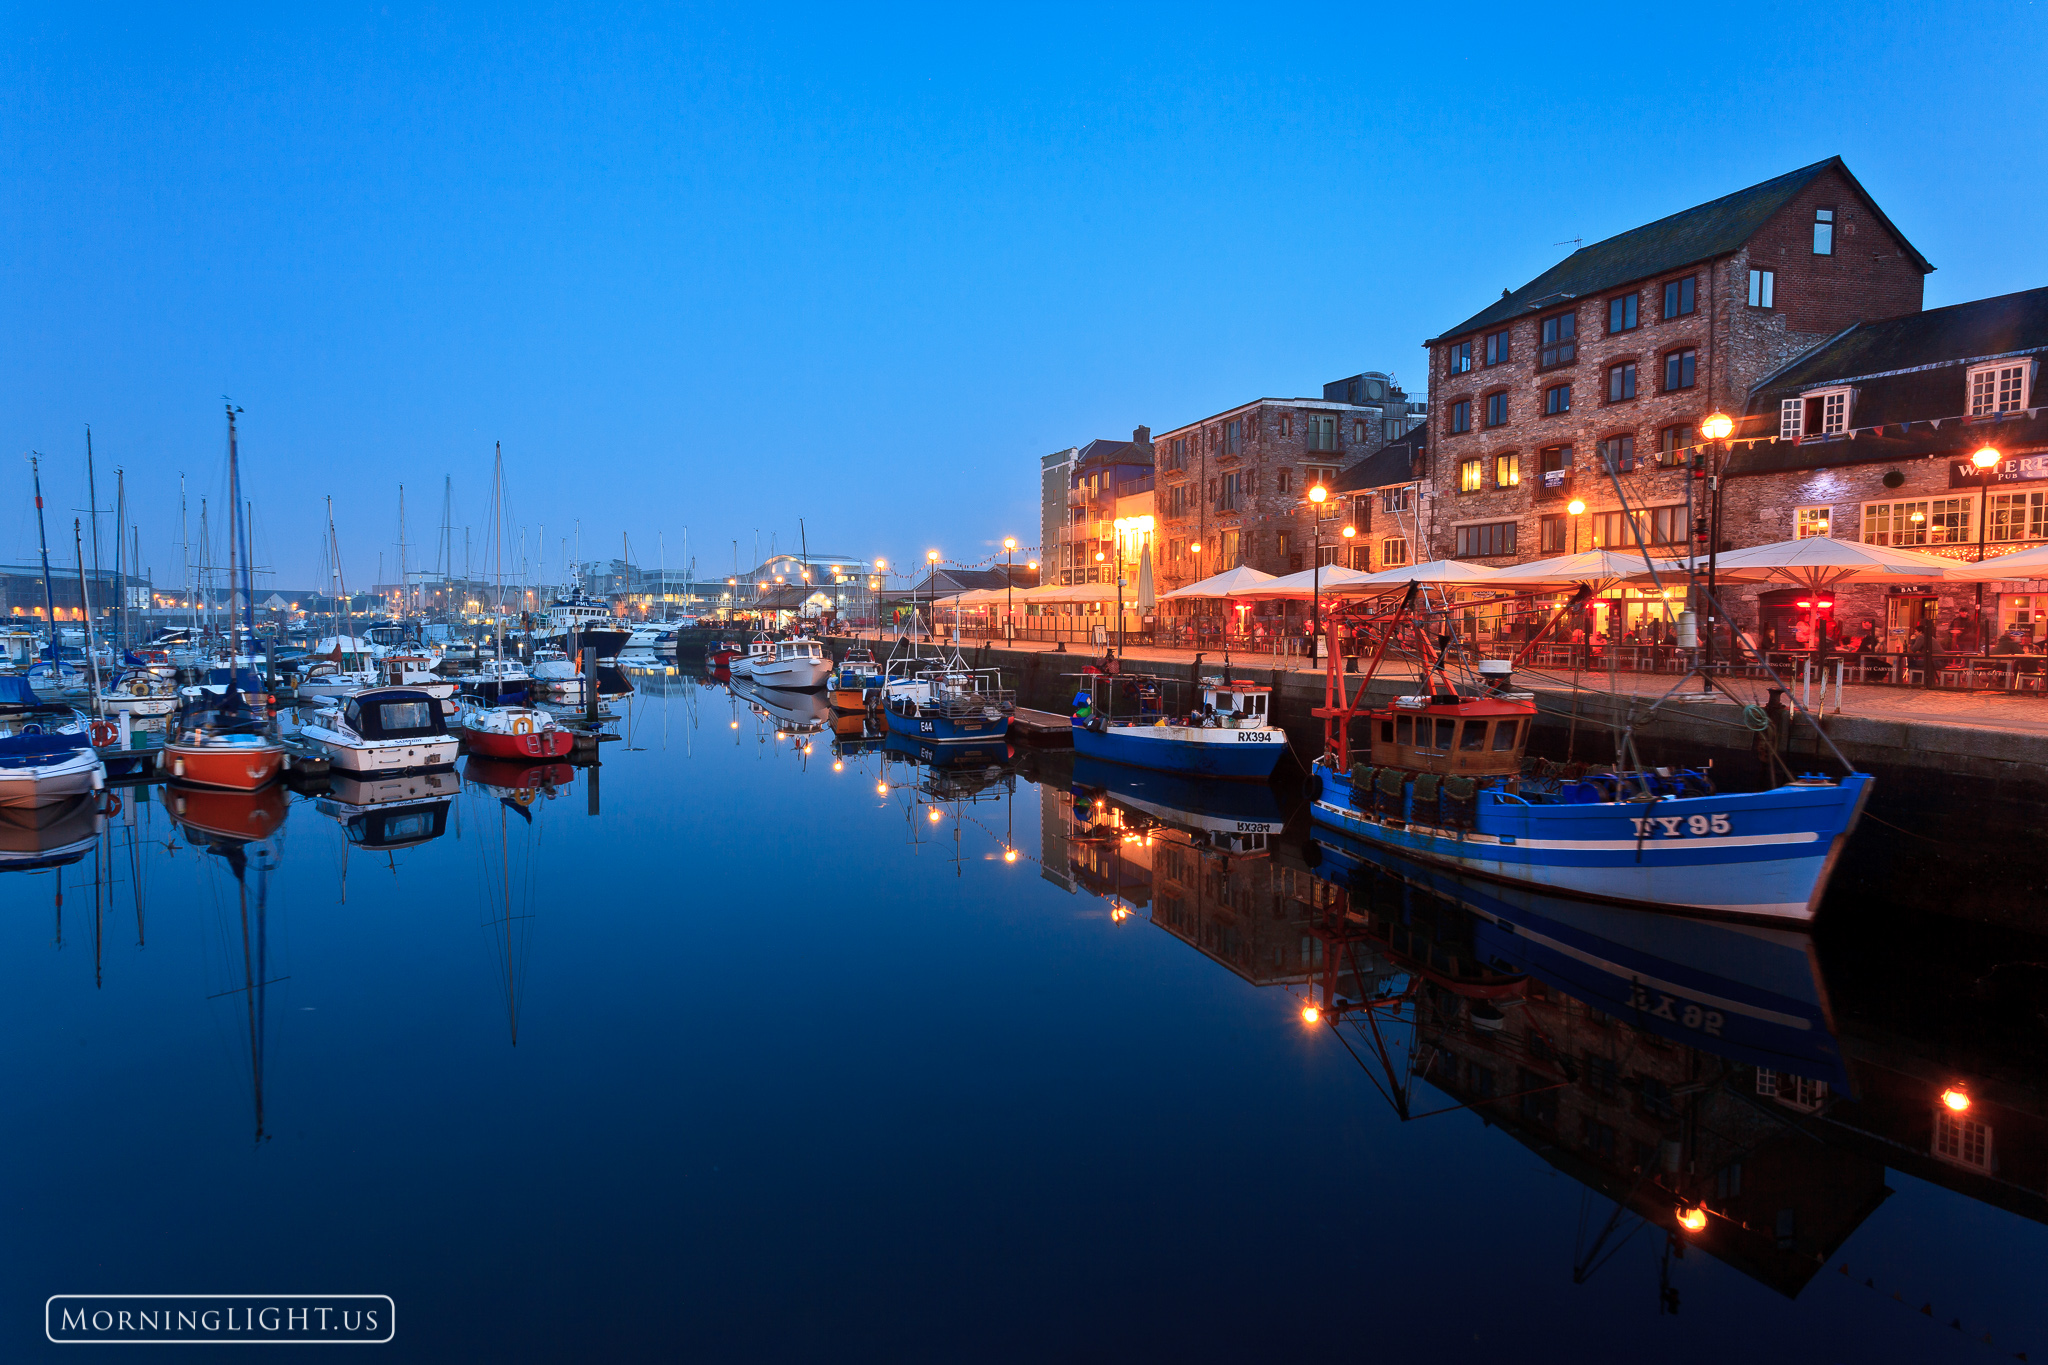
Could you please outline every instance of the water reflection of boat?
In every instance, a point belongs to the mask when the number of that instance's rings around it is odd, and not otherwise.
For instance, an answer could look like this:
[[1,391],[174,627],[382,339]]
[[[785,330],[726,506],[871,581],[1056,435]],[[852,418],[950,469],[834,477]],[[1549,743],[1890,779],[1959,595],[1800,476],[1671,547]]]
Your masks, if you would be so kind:
[[942,746],[924,742],[892,730],[885,737],[883,746],[886,753],[939,769],[969,772],[1001,767],[1009,761],[1012,752],[1005,738],[999,734],[987,742],[972,746],[956,744]]
[[369,851],[387,851],[417,846],[444,834],[451,802],[461,789],[461,779],[452,771],[395,775],[364,776],[336,773],[330,779],[328,794],[316,800],[315,810],[341,823],[350,845]]
[[781,731],[797,733],[815,733],[828,728],[833,718],[831,708],[820,693],[780,689],[769,689],[742,683],[735,686],[735,693],[758,711],[776,722]]
[[529,805],[536,795],[544,795],[551,799],[561,790],[573,785],[576,770],[567,763],[533,764],[512,760],[470,755],[464,763],[463,774],[466,784],[500,799],[512,799],[519,805]]
[[1073,763],[1072,786],[1077,800],[1105,799],[1127,810],[1126,827],[1136,829],[1154,825],[1174,829],[1198,841],[1229,852],[1264,853],[1287,822],[1271,786],[1195,780],[1169,773],[1136,768],[1078,755]]
[[88,793],[45,805],[25,808],[0,808],[0,871],[31,871],[76,863],[94,847],[103,823],[98,796]]
[[288,795],[282,784],[274,781],[256,790],[242,791],[175,781],[165,786],[164,801],[174,819],[184,826],[194,842],[211,846],[222,840],[245,842],[269,838],[281,827],[289,811]]
[[[1399,856],[1321,829],[1317,841],[1328,853],[1328,870],[1342,870],[1356,910],[1376,877],[1418,889],[1470,916],[1470,950],[1480,964],[1495,971],[1529,975],[1576,1000],[1661,1038],[1701,1048],[1728,1059],[1846,1087],[1848,1081],[1809,937],[1789,931],[1621,908],[1486,881]],[[1416,938],[1393,916],[1381,916],[1389,940]],[[1416,945],[1419,967],[1431,967],[1431,944]]]

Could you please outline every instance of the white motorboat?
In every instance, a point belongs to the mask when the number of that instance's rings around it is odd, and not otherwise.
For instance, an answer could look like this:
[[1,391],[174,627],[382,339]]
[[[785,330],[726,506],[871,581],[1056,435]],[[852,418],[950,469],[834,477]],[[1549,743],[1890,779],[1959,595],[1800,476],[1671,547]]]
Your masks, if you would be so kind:
[[537,691],[548,701],[567,706],[581,706],[585,699],[585,681],[572,660],[560,649],[547,648],[537,651],[530,671]]
[[168,715],[177,708],[179,701],[175,682],[163,673],[146,667],[127,669],[101,688],[98,698],[100,712],[109,715],[126,714],[136,719]]
[[752,666],[747,676],[758,685],[790,690],[816,690],[822,687],[831,671],[831,663],[818,640],[807,638],[775,641],[773,656],[757,659],[749,658]]
[[0,738],[0,808],[24,808],[44,805],[100,790],[105,784],[105,769],[88,735],[77,733],[37,733]]
[[49,699],[82,697],[89,691],[87,674],[67,659],[42,659],[30,667],[27,674],[30,687],[38,697]]
[[775,654],[775,642],[767,633],[756,634],[749,643],[746,654],[731,661],[728,666],[729,674],[736,679],[749,679],[753,677],[756,666],[763,662],[772,662]]
[[444,715],[455,714],[458,683],[435,672],[435,660],[422,652],[393,652],[377,662],[381,685],[414,688],[428,693],[439,701]]
[[448,766],[455,762],[459,749],[459,739],[449,732],[438,700],[415,688],[378,687],[362,690],[339,705],[316,712],[315,723],[302,728],[299,735],[322,746],[334,766],[350,772],[390,772]]
[[460,693],[478,697],[493,703],[508,699],[513,693],[524,697],[534,689],[536,678],[516,660],[493,659],[484,661],[476,672],[463,674],[454,679]]
[[327,660],[314,664],[297,686],[297,695],[304,700],[333,701],[352,696],[366,688],[378,685],[381,680],[376,669],[347,670]]

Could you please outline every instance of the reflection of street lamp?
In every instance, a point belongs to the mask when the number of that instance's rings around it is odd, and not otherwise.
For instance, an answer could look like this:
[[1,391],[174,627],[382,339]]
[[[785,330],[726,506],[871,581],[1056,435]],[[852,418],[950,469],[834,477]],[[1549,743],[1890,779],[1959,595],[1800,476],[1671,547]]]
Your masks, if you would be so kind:
[[[1997,449],[1987,444],[1976,451],[1970,457],[1971,463],[1979,473],[1981,481],[1979,517],[1980,529],[1978,563],[1982,562],[1986,554],[1986,539],[1989,517],[1989,488],[1996,476],[2002,457]],[[1980,657],[1988,654],[1989,638],[1983,613],[1983,583],[1980,578],[1976,586],[1976,626],[1980,639]]]
[[1328,497],[1328,490],[1319,482],[1307,492],[1312,506],[1311,513],[1315,562],[1312,568],[1312,597],[1311,658],[1317,657],[1321,632],[1319,588],[1320,580],[1320,529],[1321,507]]
[[1006,554],[1006,611],[1005,615],[1006,641],[1010,636],[1014,621],[1014,552],[1017,547],[1017,541],[1013,536],[1003,541]]

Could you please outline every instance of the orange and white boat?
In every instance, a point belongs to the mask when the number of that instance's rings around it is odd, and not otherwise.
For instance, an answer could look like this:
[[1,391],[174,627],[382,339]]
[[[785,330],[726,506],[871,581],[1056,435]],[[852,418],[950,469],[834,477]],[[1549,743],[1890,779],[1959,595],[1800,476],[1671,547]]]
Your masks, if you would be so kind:
[[269,838],[282,825],[289,811],[289,799],[282,783],[251,791],[225,791],[175,781],[167,784],[162,797],[174,819],[186,827],[188,834],[214,840],[241,842]]
[[231,687],[220,698],[205,694],[190,700],[184,711],[170,722],[160,761],[169,778],[191,784],[241,791],[257,790],[275,779],[283,767],[287,751],[277,737],[269,715],[248,705],[241,694]]

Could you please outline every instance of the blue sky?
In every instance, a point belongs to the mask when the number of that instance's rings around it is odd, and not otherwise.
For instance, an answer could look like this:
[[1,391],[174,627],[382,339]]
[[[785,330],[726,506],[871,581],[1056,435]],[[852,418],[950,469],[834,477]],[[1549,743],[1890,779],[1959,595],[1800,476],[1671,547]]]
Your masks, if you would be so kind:
[[406,483],[411,539],[432,549],[445,475],[481,560],[493,441],[504,441],[513,520],[554,565],[578,522],[583,552],[681,564],[683,535],[707,574],[794,540],[802,516],[814,551],[978,561],[1006,534],[1036,540],[1035,463],[1042,453],[1145,423],[1157,431],[1258,395],[1315,394],[1323,381],[1375,367],[1422,388],[1421,339],[1589,241],[1838,152],[1930,260],[1929,306],[2044,284],[2043,95],[2013,78],[2046,56],[2040,6],[1495,7],[960,10],[323,7],[305,12],[59,7],[9,9],[0,96],[0,213],[10,256],[0,289],[0,397],[9,447],[0,486],[0,559],[34,554],[25,451],[45,453],[53,520],[84,504],[83,429],[90,422],[102,468],[126,468],[147,565],[176,578],[177,479],[220,498],[224,393],[244,407],[243,448],[262,561],[292,587],[317,583],[323,496],[331,493],[351,585],[396,562],[398,484]]

